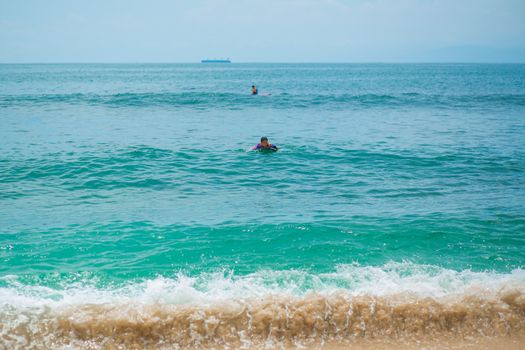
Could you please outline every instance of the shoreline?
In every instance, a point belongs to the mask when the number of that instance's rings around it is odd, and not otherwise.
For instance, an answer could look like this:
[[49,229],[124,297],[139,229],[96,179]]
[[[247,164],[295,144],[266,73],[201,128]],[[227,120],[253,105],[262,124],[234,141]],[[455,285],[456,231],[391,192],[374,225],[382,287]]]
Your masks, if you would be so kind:
[[195,303],[184,305],[171,305],[158,300],[150,302],[122,300],[112,303],[81,303],[66,305],[29,306],[17,308],[13,306],[0,310],[0,341],[16,349],[21,343],[39,348],[54,347],[70,347],[82,349],[137,349],[141,348],[170,349],[188,348],[195,349],[225,349],[232,348],[255,349],[282,348],[331,349],[459,349],[519,349],[525,342],[525,296],[519,289],[489,296],[478,294],[455,299],[415,298],[409,295],[384,297],[358,296],[352,297],[343,293],[328,295],[311,294],[303,297],[278,296],[250,299],[234,299],[205,303]]

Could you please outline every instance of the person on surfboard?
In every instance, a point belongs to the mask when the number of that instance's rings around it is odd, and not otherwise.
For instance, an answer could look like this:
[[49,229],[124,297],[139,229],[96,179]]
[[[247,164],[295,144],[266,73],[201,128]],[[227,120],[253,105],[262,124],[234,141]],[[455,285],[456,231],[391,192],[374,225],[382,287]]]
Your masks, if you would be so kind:
[[269,143],[268,138],[264,136],[260,138],[260,143],[252,147],[252,150],[256,150],[261,151],[265,150],[272,151],[277,151],[278,149],[278,147],[276,145]]
[[254,85],[252,85],[251,89],[252,95],[256,95],[258,94],[258,90],[256,86]]

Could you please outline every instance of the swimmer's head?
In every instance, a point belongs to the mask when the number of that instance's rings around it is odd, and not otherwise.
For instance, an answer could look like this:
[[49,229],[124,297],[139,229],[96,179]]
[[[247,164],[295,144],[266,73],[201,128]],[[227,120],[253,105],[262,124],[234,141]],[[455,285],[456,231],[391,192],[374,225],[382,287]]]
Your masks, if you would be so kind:
[[264,136],[262,138],[261,136],[260,142],[261,146],[266,147],[268,147],[269,143],[268,138]]

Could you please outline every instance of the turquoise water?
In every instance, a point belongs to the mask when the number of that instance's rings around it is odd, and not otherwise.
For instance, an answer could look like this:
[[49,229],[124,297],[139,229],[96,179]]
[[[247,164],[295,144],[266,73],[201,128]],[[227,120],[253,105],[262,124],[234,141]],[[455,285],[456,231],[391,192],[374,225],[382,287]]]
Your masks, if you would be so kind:
[[[0,65],[0,292],[9,307],[25,308],[28,304],[67,303],[68,295],[84,295],[82,305],[124,296],[136,301],[151,292],[154,283],[158,302],[173,305],[237,298],[238,294],[261,297],[277,292],[298,297],[310,292],[338,292],[387,295],[406,291],[438,296],[500,279],[497,288],[516,284],[524,292],[525,238],[525,65],[439,64],[267,64],[57,65]],[[282,149],[273,155],[247,151],[263,134]],[[253,82],[259,86],[260,96],[249,96]]]

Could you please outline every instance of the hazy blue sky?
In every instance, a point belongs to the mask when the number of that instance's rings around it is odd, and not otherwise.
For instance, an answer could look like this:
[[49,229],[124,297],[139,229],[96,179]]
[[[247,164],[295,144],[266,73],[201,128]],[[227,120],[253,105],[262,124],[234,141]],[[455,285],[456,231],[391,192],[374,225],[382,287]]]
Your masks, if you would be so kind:
[[237,62],[412,62],[416,61],[525,62],[525,0],[246,0],[156,0],[146,1],[124,0],[48,1],[0,0],[0,62],[194,62],[204,58],[228,57]]

